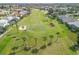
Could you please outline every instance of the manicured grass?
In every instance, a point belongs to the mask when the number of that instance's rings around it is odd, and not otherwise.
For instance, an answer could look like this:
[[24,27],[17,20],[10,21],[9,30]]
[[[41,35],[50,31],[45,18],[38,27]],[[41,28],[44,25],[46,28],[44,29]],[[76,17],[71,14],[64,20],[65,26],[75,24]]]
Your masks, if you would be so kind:
[[[46,43],[48,43],[50,39],[49,36],[49,35],[53,35],[54,37],[52,39],[53,44],[50,46],[48,46],[44,49],[40,49],[38,53],[36,54],[75,54],[77,53],[69,49],[71,46],[75,44],[77,37],[76,39],[76,34],[71,32],[70,31],[64,24],[60,24],[56,19],[51,19],[47,17],[44,13],[44,11],[41,11],[37,9],[32,9],[32,13],[28,16],[23,18],[19,23],[18,21],[18,26],[24,25],[28,26],[27,31],[20,31],[19,29],[17,33],[16,26],[14,26],[16,25],[12,26],[12,30],[8,33],[2,38],[0,40],[0,54],[8,54],[14,51],[11,49],[16,46],[18,46],[18,49],[14,50],[16,51],[16,54],[32,54],[31,50],[29,51],[27,51],[23,50],[23,46],[24,48],[23,43],[24,43],[23,41],[23,37],[26,37],[27,38],[25,42],[29,44],[27,45],[34,48],[35,42],[35,38],[37,38],[37,46],[35,47],[39,48],[44,44],[44,40],[43,40],[44,38],[42,37],[46,37],[47,38]],[[50,24],[51,22],[53,25],[52,27]],[[56,32],[57,33],[59,33],[59,35],[57,36]],[[58,38],[58,41],[57,39]]]

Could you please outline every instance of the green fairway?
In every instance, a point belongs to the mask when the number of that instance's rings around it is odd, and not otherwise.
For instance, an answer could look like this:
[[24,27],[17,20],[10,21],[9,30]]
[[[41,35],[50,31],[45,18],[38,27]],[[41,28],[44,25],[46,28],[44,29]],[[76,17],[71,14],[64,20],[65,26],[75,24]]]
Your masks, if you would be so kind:
[[[64,54],[62,55],[67,54],[77,54],[77,53],[69,49],[72,45],[74,45],[77,39],[77,35],[76,34],[71,32],[64,24],[60,24],[56,19],[51,19],[46,16],[44,11],[43,11],[36,9],[32,9],[31,14],[25,17],[20,21],[18,22],[18,26],[26,25],[27,26],[27,30],[26,31],[22,31],[18,30],[17,32],[16,25],[14,25],[10,28],[12,28],[10,32],[9,32],[0,39],[0,54],[9,54],[14,51],[11,49],[16,46],[17,47],[19,47],[15,50],[16,54],[32,54],[30,49],[30,51],[27,51],[23,50],[23,46],[24,48],[23,43],[24,43],[22,39],[24,38],[22,37],[26,37],[27,38],[25,42],[29,45],[27,46],[34,47],[35,45],[35,38],[37,38],[37,46],[35,47],[39,48],[44,44],[44,40],[43,40],[44,38],[42,37],[46,37],[47,38],[46,43],[48,43],[50,39],[49,36],[52,35],[53,35],[52,42],[53,42],[52,45],[48,46],[44,49],[40,49],[38,53],[36,53],[41,55],[42,54]],[[52,27],[50,24],[51,22],[53,25]],[[59,35],[56,34],[59,33]]]

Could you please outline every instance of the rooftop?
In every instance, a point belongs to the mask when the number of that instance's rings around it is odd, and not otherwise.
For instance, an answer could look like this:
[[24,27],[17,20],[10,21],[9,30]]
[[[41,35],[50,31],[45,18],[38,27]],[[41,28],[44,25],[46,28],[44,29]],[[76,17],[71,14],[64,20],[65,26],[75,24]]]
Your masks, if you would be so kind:
[[74,26],[79,27],[79,21],[74,21],[76,22],[69,22],[68,24],[72,25],[76,25]]
[[61,15],[63,16],[59,16],[59,20],[60,19],[64,22],[72,22],[77,21],[72,17],[70,17],[66,15]]

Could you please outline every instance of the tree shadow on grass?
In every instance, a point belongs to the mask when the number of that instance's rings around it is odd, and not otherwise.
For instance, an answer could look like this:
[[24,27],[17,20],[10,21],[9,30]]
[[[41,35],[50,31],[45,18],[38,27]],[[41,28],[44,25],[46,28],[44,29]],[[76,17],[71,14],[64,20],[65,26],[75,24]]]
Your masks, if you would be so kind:
[[51,46],[52,44],[52,42],[50,42],[46,45]]
[[37,54],[39,51],[39,49],[35,48],[33,49],[32,49],[31,53],[33,54]]
[[15,55],[16,53],[17,52],[12,52],[7,55]]
[[13,47],[12,50],[15,50],[19,48],[20,47]]
[[24,47],[23,49],[24,51],[28,51],[31,50],[31,47]]
[[43,45],[39,48],[42,49],[44,49],[48,46],[44,45]]

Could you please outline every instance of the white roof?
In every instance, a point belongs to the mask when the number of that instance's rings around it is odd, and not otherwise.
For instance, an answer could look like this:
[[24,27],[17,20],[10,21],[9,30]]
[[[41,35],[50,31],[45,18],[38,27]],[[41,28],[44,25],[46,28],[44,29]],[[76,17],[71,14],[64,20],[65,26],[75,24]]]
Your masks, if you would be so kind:
[[27,11],[22,10],[21,12],[20,10],[20,14],[24,15],[27,14]]
[[72,25],[76,25],[74,26],[79,27],[79,21],[74,21],[76,22],[69,22],[68,24]]
[[13,20],[15,18],[13,16],[12,16],[5,17],[9,20]]
[[0,23],[4,23],[9,21],[5,19],[4,19],[2,19],[1,18]]
[[2,19],[0,21],[0,26],[6,27],[5,26],[9,25],[8,20]]
[[15,16],[16,19],[20,19],[20,17]]

